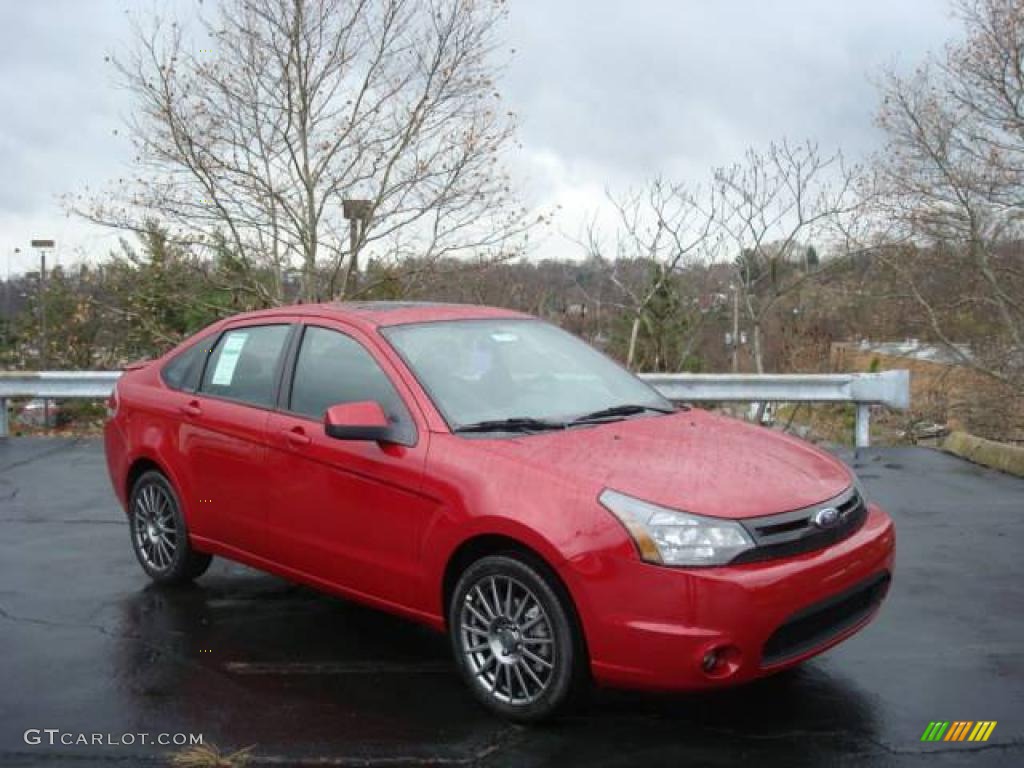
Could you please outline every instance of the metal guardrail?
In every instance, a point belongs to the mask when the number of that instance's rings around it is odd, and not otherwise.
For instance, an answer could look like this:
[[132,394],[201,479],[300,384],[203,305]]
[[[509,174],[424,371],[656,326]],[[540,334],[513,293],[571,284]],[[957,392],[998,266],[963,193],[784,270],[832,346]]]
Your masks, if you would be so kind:
[[115,382],[121,375],[121,371],[39,371],[35,372],[15,371],[0,371],[0,437],[6,437],[8,433],[8,406],[7,399],[13,397],[26,397],[52,399],[98,399],[108,397]]
[[[897,409],[908,409],[910,402],[909,373],[906,369],[876,373],[805,374],[640,374],[641,378],[650,383],[669,399],[679,402],[851,402],[856,404],[856,446],[869,446],[870,405],[878,404]],[[0,438],[8,434],[7,399],[11,397],[66,398],[99,399],[109,395],[114,383],[121,374],[117,371],[44,371],[40,372],[0,372]]]
[[107,397],[112,391],[113,383],[122,375],[122,371],[45,371],[33,372],[11,371],[0,371],[0,398],[19,397],[80,398],[86,399]]
[[849,402],[856,403],[855,443],[857,447],[869,447],[870,407],[877,404],[900,410],[910,408],[910,376],[908,370],[893,370],[876,373],[804,374],[640,374],[640,378],[651,384],[670,400],[681,402]]

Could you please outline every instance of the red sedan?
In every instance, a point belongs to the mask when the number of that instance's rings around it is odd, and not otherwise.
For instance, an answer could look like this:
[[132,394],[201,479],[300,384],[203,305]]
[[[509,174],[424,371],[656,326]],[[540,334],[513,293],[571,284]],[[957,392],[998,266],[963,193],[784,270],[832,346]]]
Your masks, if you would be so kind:
[[863,497],[849,469],[830,455],[794,438],[699,410],[676,408],[656,391],[572,335],[526,315],[498,309],[453,305],[371,302],[288,307],[232,317],[209,327],[157,361],[125,372],[111,398],[105,450],[113,485],[128,514],[133,549],[146,574],[161,584],[199,577],[215,554],[405,616],[449,634],[459,670],[479,700],[503,715],[527,721],[550,715],[587,682],[656,689],[695,689],[742,682],[797,664],[845,639],[873,618],[888,588],[894,553],[894,526],[886,513]]

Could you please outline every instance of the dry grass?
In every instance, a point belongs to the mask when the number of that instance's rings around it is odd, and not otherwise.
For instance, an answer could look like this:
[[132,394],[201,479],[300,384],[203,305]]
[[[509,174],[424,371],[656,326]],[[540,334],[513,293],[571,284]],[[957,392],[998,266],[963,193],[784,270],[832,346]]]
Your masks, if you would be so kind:
[[778,406],[775,411],[775,425],[780,428],[785,427],[791,429],[796,426],[804,427],[807,432],[807,439],[813,442],[822,441],[839,444],[852,444],[855,415],[855,410],[852,404],[810,403],[793,404],[787,403]]
[[251,757],[252,746],[244,748],[224,755],[215,745],[202,744],[188,747],[174,754],[170,759],[170,765],[176,768],[244,768],[248,763]]

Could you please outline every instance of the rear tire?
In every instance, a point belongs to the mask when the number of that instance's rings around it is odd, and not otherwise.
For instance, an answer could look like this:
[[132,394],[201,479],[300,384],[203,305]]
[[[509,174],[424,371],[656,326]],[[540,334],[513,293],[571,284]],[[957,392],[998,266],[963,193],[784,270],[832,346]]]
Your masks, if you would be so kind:
[[499,715],[519,722],[535,722],[552,716],[565,708],[585,684],[585,652],[573,609],[559,583],[542,565],[515,552],[483,557],[470,565],[459,578],[448,606],[448,627],[453,650],[461,676],[480,702]]
[[129,500],[129,522],[133,550],[142,568],[153,581],[159,584],[182,584],[197,578],[207,570],[213,557],[192,549],[178,497],[172,485],[160,471],[150,470],[141,475],[133,485]]

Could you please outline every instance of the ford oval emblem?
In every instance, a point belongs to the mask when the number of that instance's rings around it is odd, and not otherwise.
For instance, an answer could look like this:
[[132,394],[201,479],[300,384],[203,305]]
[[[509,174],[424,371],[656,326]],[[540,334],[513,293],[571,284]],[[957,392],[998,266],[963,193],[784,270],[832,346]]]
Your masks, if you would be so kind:
[[812,521],[815,526],[822,529],[826,529],[836,526],[841,521],[841,515],[838,509],[831,507],[826,507],[819,510],[814,516]]

